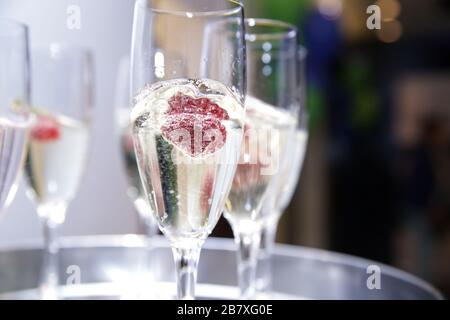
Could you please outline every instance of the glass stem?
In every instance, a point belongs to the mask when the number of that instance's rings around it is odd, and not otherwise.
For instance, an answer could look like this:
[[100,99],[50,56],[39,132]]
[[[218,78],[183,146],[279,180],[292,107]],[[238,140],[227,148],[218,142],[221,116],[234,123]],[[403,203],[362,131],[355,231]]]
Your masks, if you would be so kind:
[[56,225],[51,223],[48,219],[44,219],[43,223],[44,247],[42,267],[40,282],[40,288],[41,298],[45,300],[52,300],[58,298],[59,275],[58,264],[58,254],[59,250],[58,245],[56,239]]
[[261,232],[261,236],[260,249],[258,255],[257,285],[258,292],[264,293],[268,293],[272,291],[272,256],[273,248],[275,243],[276,233],[279,220],[278,218],[274,219],[270,219],[265,225]]
[[154,258],[153,240],[158,231],[158,226],[156,222],[153,218],[148,216],[150,212],[149,211],[150,209],[145,200],[141,199],[137,199],[134,203],[137,210],[137,213],[140,218],[140,223],[144,229],[146,240],[146,250],[145,248],[146,258],[145,267],[143,271],[146,276],[147,282],[139,284],[144,286],[140,288],[139,296],[145,299],[147,298],[156,299],[157,295],[155,287],[155,281],[156,275],[160,273],[159,266]]
[[248,233],[244,232],[235,232],[235,241],[238,247],[237,255],[238,265],[238,280],[240,291],[240,298],[244,300],[253,298],[256,292],[256,276],[257,258],[260,242],[260,231]]
[[179,300],[194,300],[195,296],[195,287],[197,275],[197,269],[200,255],[201,247],[204,241],[200,241],[187,248],[181,248],[173,247],[172,249],[174,257],[176,269],[177,283],[177,296]]

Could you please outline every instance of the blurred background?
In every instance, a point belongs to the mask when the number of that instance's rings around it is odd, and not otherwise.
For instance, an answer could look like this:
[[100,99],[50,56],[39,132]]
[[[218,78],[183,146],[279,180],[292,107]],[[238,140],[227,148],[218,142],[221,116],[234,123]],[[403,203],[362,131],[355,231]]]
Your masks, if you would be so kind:
[[[308,107],[310,114],[310,139],[305,163],[294,200],[284,216],[278,236],[279,242],[322,248],[357,255],[390,264],[415,274],[433,283],[449,297],[450,288],[450,0],[244,0],[247,16],[280,19],[299,25],[302,43],[308,48],[307,78],[308,82]],[[69,208],[67,220],[61,231],[62,235],[115,234],[140,232],[138,218],[126,193],[126,184],[120,156],[114,111],[115,88],[120,62],[129,52],[134,0],[0,0],[0,16],[18,20],[30,25],[31,47],[46,46],[55,41],[90,47],[94,54],[96,74],[96,99],[89,164],[78,195]],[[22,185],[14,202],[0,223],[0,242],[5,243],[27,240],[39,242],[41,231],[35,209],[26,196]],[[369,30],[366,23],[371,15],[366,9],[375,3],[381,10],[381,30]],[[75,6],[80,9],[80,28],[70,29],[67,22],[72,13],[68,8]],[[215,231],[216,236],[232,236],[226,222],[221,221]]]

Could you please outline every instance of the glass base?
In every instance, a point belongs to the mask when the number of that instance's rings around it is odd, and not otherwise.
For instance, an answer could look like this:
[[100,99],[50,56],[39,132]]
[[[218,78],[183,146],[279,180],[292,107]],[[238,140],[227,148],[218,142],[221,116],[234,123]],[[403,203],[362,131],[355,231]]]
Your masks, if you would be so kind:
[[[171,282],[159,282],[155,287],[156,291],[139,291],[126,285],[119,283],[97,283],[62,286],[58,289],[60,294],[59,299],[64,300],[165,300],[171,300],[176,298],[176,292],[175,283]],[[236,300],[239,296],[239,288],[232,286],[205,284],[199,284],[196,285],[197,300]],[[28,290],[18,291],[0,295],[0,299],[35,300],[41,299],[39,289],[30,289]],[[272,293],[256,296],[255,299],[267,300],[265,299],[274,300],[301,300],[306,298],[279,293]]]

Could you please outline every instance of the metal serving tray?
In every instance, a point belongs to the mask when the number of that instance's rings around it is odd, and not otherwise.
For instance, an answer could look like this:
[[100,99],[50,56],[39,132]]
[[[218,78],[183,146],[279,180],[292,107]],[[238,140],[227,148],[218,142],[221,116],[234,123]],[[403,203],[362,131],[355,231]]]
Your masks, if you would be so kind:
[[[153,241],[153,251],[146,250],[146,241],[142,236],[133,235],[107,236],[75,237],[61,239],[60,270],[60,298],[67,299],[171,299],[175,295],[174,268],[171,251],[166,240],[158,235]],[[277,244],[274,257],[274,293],[266,298],[275,299],[442,299],[442,295],[430,285],[414,276],[391,267],[361,258],[314,249]],[[237,299],[238,291],[236,286],[235,247],[233,241],[227,239],[209,238],[206,243],[201,255],[198,274],[197,297],[201,299]],[[35,244],[12,244],[0,247],[0,299],[40,299],[37,287],[41,258],[41,248]],[[380,268],[380,289],[368,289],[367,280],[372,274],[369,267],[374,265]],[[152,265],[155,281],[151,281],[147,265]]]

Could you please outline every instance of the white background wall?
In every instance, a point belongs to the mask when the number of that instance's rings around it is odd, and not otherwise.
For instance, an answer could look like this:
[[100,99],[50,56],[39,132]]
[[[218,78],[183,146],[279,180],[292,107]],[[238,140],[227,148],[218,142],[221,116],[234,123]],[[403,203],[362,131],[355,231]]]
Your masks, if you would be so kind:
[[[131,36],[134,0],[0,0],[0,17],[15,19],[29,25],[31,47],[47,46],[52,42],[61,42],[86,46],[92,49],[96,65],[96,74],[95,78],[96,96],[90,153],[87,169],[76,198],[70,205],[66,222],[59,231],[61,235],[114,234],[137,232],[137,217],[125,193],[126,185],[114,130],[114,103],[116,75],[120,59],[129,52]],[[41,237],[40,224],[33,205],[25,195],[23,180],[14,202],[0,218],[0,242],[13,242],[25,239],[37,239]],[[66,8],[71,5],[78,5],[81,10],[81,30],[69,30],[66,25],[68,16]]]

